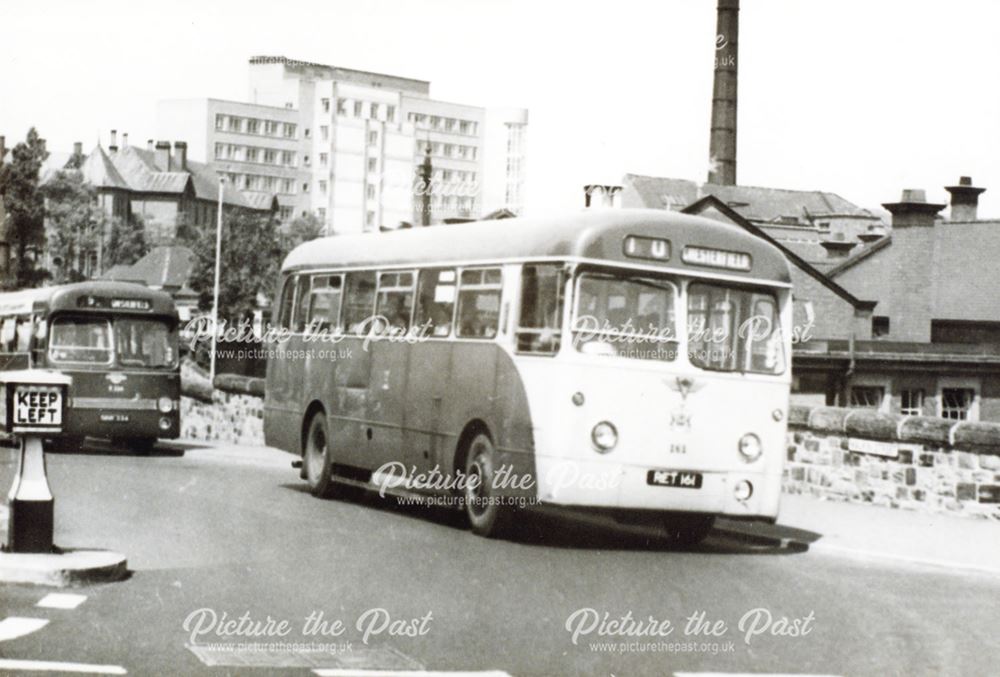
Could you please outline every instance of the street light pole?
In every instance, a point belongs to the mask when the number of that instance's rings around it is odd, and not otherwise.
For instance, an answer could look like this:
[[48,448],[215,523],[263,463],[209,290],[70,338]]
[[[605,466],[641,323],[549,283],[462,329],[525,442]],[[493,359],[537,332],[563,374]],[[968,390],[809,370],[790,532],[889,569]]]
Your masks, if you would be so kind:
[[225,177],[219,176],[219,192],[215,256],[214,292],[212,309],[210,371],[210,381],[214,384],[216,365],[216,349],[218,314],[218,303],[220,283],[222,227],[223,221],[223,202],[225,182]]

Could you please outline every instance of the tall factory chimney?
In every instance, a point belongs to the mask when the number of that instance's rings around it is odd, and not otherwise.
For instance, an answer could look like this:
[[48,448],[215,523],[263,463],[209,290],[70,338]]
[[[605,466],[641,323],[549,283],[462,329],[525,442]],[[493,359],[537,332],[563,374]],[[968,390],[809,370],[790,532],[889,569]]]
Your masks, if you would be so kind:
[[708,183],[722,185],[736,185],[737,103],[737,76],[739,0],[718,0],[717,11],[717,28],[715,40],[715,61],[710,140],[710,168],[708,176]]

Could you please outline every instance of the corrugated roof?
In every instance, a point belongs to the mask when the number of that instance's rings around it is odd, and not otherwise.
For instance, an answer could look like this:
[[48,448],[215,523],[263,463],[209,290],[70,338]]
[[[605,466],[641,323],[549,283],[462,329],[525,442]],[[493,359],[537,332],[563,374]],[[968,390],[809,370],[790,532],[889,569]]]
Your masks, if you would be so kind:
[[645,207],[660,209],[680,209],[712,194],[747,219],[756,223],[779,222],[782,218],[795,219],[804,224],[810,224],[810,217],[819,218],[837,215],[879,219],[874,213],[850,202],[835,193],[820,191],[805,191],[752,186],[701,184],[691,180],[626,174],[623,183],[634,188]]

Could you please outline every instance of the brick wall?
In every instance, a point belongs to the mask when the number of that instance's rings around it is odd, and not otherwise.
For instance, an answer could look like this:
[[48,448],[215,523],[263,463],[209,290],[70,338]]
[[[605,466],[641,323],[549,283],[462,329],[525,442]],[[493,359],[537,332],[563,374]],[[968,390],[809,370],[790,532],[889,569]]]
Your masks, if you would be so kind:
[[906,417],[866,410],[825,407],[792,407],[789,420],[788,445],[783,490],[788,493],[808,494],[823,498],[933,512],[946,512],[967,516],[1000,519],[1000,424],[958,421],[926,417]]

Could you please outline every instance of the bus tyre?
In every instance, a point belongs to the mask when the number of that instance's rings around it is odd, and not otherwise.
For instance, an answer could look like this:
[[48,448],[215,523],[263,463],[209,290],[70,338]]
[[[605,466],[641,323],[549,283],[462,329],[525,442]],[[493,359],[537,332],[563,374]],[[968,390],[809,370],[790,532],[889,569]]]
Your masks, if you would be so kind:
[[147,455],[151,453],[156,445],[157,439],[155,438],[129,438],[125,444],[126,448],[138,455]]
[[514,510],[513,506],[499,504],[503,497],[497,496],[493,487],[495,474],[497,470],[497,453],[489,436],[480,432],[471,441],[465,464],[466,480],[464,490],[464,509],[472,531],[477,535],[493,538],[502,536],[510,532],[514,519]]
[[48,443],[45,445],[46,451],[58,453],[76,453],[81,450],[84,440],[84,436],[59,436],[47,441]]
[[333,463],[329,440],[327,419],[323,412],[317,412],[312,417],[307,428],[304,450],[303,466],[305,473],[305,478],[312,494],[319,498],[331,498],[335,495],[337,486],[332,477],[332,469]]
[[667,538],[673,543],[683,546],[692,546],[701,543],[709,534],[715,523],[715,516],[697,515],[675,515],[667,518],[664,525]]

